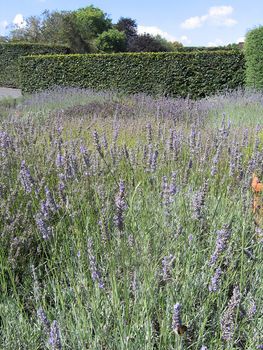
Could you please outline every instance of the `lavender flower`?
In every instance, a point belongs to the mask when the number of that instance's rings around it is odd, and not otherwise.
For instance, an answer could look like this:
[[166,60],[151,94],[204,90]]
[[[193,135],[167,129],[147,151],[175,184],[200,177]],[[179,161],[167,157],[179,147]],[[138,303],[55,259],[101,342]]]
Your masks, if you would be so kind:
[[12,140],[10,136],[5,132],[0,130],[0,148],[7,149],[7,148],[11,148],[12,146]]
[[203,212],[205,204],[205,199],[207,195],[208,189],[208,183],[209,182],[205,181],[204,186],[196,193],[195,194],[192,201],[194,218],[197,220],[199,220],[203,219]]
[[125,197],[125,186],[123,180],[120,180],[119,187],[119,192],[115,200],[116,210],[116,214],[114,218],[114,221],[116,226],[120,232],[122,232],[124,228],[124,212],[126,208]]
[[93,133],[93,138],[96,149],[101,156],[102,154],[102,150],[99,138],[98,132],[95,129]]
[[233,292],[232,296],[224,313],[222,317],[221,322],[222,338],[226,341],[230,342],[233,338],[235,330],[235,324],[236,312],[239,306],[241,300],[241,296],[240,291],[238,286],[236,286],[233,291]]
[[155,150],[152,155],[150,163],[150,168],[151,172],[155,172],[157,167],[157,166],[158,150]]
[[88,255],[90,268],[92,280],[95,282],[97,282],[100,289],[104,289],[104,284],[99,270],[97,266],[96,260],[94,255],[93,246],[93,242],[91,238],[89,238],[88,241]]
[[34,181],[27,166],[26,165],[24,159],[21,164],[20,173],[20,180],[23,187],[26,193],[31,193],[32,189],[34,185]]
[[175,259],[175,258],[171,253],[169,256],[165,256],[162,261],[162,280],[166,282],[167,281],[171,278],[172,269],[173,267],[173,263]]
[[41,207],[41,213],[43,216],[44,217],[47,219],[48,219],[50,215],[48,205],[47,207],[47,202],[45,201],[41,201],[40,205]]
[[64,176],[63,174],[59,174],[59,175],[58,192],[60,200],[61,200],[63,204],[66,204],[67,200],[65,193],[65,187]]
[[36,218],[35,219],[37,226],[41,234],[43,239],[46,240],[50,238],[52,234],[52,229],[49,225],[46,219],[41,214],[37,214]]
[[209,288],[208,286],[210,292],[216,292],[218,290],[221,276],[222,275],[222,271],[220,267],[218,268],[217,268],[214,275],[212,276],[210,286],[209,284]]
[[86,169],[89,169],[91,164],[90,156],[89,155],[87,150],[85,146],[81,145],[80,148],[80,152],[82,156],[84,164]]
[[223,229],[217,231],[217,235],[216,246],[215,250],[210,259],[209,265],[211,266],[215,264],[219,257],[222,252],[227,248],[227,244],[229,239],[231,235],[231,230],[228,225],[224,225]]
[[45,331],[48,335],[50,328],[50,323],[43,309],[42,308],[41,306],[37,311],[37,315],[39,320],[41,324],[45,330]]
[[147,138],[148,144],[151,144],[153,140],[152,135],[152,127],[150,123],[149,122],[146,126],[147,132]]
[[98,222],[100,229],[101,236],[102,240],[104,243],[109,240],[109,236],[108,223],[105,212],[105,210],[103,207],[101,211],[100,220]]
[[208,348],[206,346],[202,345],[203,346],[199,349],[202,350],[208,350]]
[[60,149],[59,152],[57,154],[56,160],[56,164],[57,168],[62,168],[64,164],[65,159],[63,155],[62,156]]
[[49,338],[49,344],[51,345],[51,349],[54,350],[62,350],[61,338],[60,334],[60,330],[58,324],[56,320],[54,320],[51,325],[50,329]]
[[102,136],[102,143],[105,150],[109,149],[108,148],[108,142],[107,137],[105,131]]
[[59,208],[58,207],[55,201],[53,196],[49,190],[47,186],[45,186],[46,202],[46,206],[50,211],[54,213],[58,211]]
[[162,179],[162,191],[161,193],[162,203],[165,209],[165,214],[168,218],[169,217],[171,209],[170,207],[171,205],[174,201],[174,197],[177,191],[176,185],[175,182],[176,173],[174,172],[173,171],[170,184],[168,184],[168,180],[166,176],[163,176]]
[[254,299],[251,297],[250,299],[249,306],[247,310],[247,316],[250,321],[253,320],[254,317],[257,311],[257,306]]
[[181,305],[178,303],[177,302],[174,306],[173,316],[172,321],[172,328],[175,332],[182,324],[181,319]]
[[216,153],[213,159],[213,163],[211,171],[211,176],[215,176],[217,174],[218,170],[218,165],[221,153],[222,148],[221,144],[217,147]]
[[176,182],[176,172],[172,172],[171,180],[170,184],[169,191],[170,196],[174,196],[175,195],[177,191]]

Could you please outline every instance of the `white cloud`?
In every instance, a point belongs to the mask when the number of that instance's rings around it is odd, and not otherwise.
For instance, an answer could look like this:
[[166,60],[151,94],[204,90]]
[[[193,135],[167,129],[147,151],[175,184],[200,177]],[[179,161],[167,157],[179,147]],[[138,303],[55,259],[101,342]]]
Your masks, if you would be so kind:
[[213,47],[220,46],[224,45],[223,41],[221,39],[217,39],[213,42],[210,42],[206,45],[209,47]]
[[1,21],[0,24],[0,35],[4,35],[5,33],[5,31],[8,25],[8,23],[5,19],[4,21]]
[[187,29],[194,29],[202,26],[202,18],[197,16],[193,17],[191,17],[185,20],[181,25],[182,28]]
[[167,40],[172,42],[177,41],[181,42],[184,44],[190,44],[191,42],[191,41],[186,35],[182,35],[180,38],[176,38],[176,37],[164,31],[158,27],[156,26],[148,26],[138,25],[138,33],[141,34],[147,33],[152,35],[154,36],[159,35]]
[[208,11],[209,16],[227,16],[233,13],[233,9],[234,10],[232,6],[214,6],[209,8],[209,13]]
[[210,7],[207,14],[200,16],[194,16],[187,19],[183,22],[181,23],[181,27],[185,29],[193,29],[201,27],[206,23],[217,26],[225,26],[229,27],[233,26],[238,23],[237,22],[236,20],[230,17],[229,17],[233,12],[234,10],[232,6],[213,6],[215,7]]
[[141,34],[147,33],[152,35],[154,36],[159,35],[168,40],[169,41],[176,41],[176,38],[168,33],[164,31],[156,26],[148,26],[138,25],[138,33]]
[[22,14],[16,14],[16,15],[13,20],[12,23],[19,28],[24,28],[26,25],[26,20],[25,22],[24,18]]
[[245,37],[239,37],[236,41],[236,43],[245,42]]
[[191,43],[191,39],[189,39],[186,35],[182,35],[179,39],[180,42],[184,44],[189,45]]

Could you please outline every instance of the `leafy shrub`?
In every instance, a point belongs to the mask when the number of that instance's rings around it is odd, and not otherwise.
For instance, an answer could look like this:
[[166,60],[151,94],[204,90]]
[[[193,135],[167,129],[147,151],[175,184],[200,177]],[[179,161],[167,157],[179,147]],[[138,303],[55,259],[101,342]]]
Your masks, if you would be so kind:
[[45,54],[49,54],[68,53],[69,49],[64,46],[54,46],[41,44],[25,43],[6,43],[2,42],[0,45],[0,86],[13,87],[19,87],[18,80],[18,69],[17,65],[19,57],[28,55]]
[[203,51],[191,53],[133,53],[78,55],[54,55],[23,57],[20,61],[21,86],[24,92],[31,92],[56,86],[69,86],[91,88],[102,90],[112,89],[128,93],[135,93],[142,92],[152,94],[163,94],[171,96],[183,96],[200,97],[208,95],[227,89],[234,89],[244,84],[244,58],[242,52],[232,51],[225,51],[207,52]]
[[246,70],[246,85],[256,88],[263,88],[263,26],[254,29],[248,32],[246,38],[245,42],[245,46]]
[[99,50],[106,53],[121,52],[125,51],[126,49],[126,37],[125,33],[118,31],[120,30],[114,29],[109,29],[109,30],[102,33],[97,37],[96,41],[96,45]]

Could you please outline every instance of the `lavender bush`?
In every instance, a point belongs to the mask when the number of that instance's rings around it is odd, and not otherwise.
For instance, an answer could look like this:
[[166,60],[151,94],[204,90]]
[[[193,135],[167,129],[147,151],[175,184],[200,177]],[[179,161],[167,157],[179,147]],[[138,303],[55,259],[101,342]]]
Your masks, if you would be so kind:
[[263,94],[259,92],[239,91],[195,101],[188,99],[153,98],[145,95],[124,96],[109,92],[95,92],[90,90],[58,88],[31,96],[0,110],[0,239],[1,277],[0,318],[1,322],[0,349],[132,349],[243,349],[253,350],[262,345],[263,322],[261,317],[263,285],[261,260],[262,246],[251,208],[252,195],[250,184],[252,172],[256,172],[263,181]]

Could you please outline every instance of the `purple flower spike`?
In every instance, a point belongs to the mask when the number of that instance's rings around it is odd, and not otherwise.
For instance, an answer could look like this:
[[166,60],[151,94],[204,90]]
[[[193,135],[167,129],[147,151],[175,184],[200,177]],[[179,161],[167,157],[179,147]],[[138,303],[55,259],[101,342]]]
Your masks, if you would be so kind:
[[216,246],[215,250],[212,255],[210,259],[209,265],[212,266],[215,264],[219,257],[221,253],[225,250],[226,250],[228,241],[231,235],[231,231],[229,227],[226,224],[221,230],[217,231],[217,235]]
[[233,291],[233,292],[232,296],[224,313],[222,317],[221,323],[222,337],[224,340],[229,342],[233,340],[235,329],[235,324],[236,312],[240,303],[241,299],[241,296],[240,291],[238,286],[236,286]]
[[210,292],[216,292],[218,290],[220,282],[221,274],[222,276],[222,271],[220,267],[218,268],[217,268],[214,275],[212,276],[210,286],[209,284],[209,288],[208,286]]
[[51,347],[52,350],[62,350],[62,348],[60,332],[58,324],[56,320],[54,320],[50,328],[49,339],[49,343]]
[[173,330],[175,331],[182,325],[181,318],[181,305],[178,303],[177,302],[174,306],[174,310],[173,314],[172,325]]
[[24,159],[21,164],[20,175],[20,180],[23,187],[26,193],[31,193],[32,189],[34,185],[34,181],[27,166],[26,165]]
[[114,218],[114,220],[115,224],[120,232],[122,232],[124,228],[124,212],[126,208],[125,197],[125,188],[124,181],[122,180],[120,180],[119,187],[119,192],[115,200],[116,210],[116,214]]

